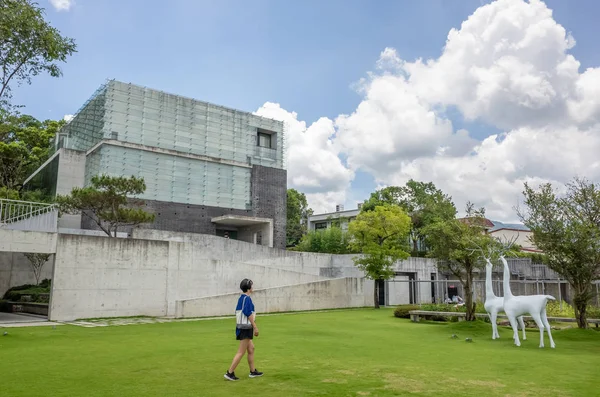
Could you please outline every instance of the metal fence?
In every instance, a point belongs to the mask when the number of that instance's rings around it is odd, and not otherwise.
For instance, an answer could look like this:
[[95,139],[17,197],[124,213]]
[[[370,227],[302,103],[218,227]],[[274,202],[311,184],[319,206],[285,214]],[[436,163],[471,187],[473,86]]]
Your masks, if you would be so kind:
[[[392,306],[403,304],[443,303],[455,295],[465,298],[463,287],[459,281],[455,280],[407,280],[394,279],[385,281],[385,300],[384,304]],[[572,305],[573,294],[569,282],[562,280],[510,280],[511,292],[515,295],[529,295],[546,294],[554,296],[560,302],[564,301]],[[473,280],[473,297],[475,301],[485,302],[485,280]],[[499,279],[492,279],[494,293],[498,296],[503,296],[503,282]],[[595,281],[594,286],[596,294],[591,303],[600,307],[600,281]]]
[[4,199],[0,199],[0,227],[10,229],[53,232],[57,231],[58,213],[58,208],[53,204],[41,203]]

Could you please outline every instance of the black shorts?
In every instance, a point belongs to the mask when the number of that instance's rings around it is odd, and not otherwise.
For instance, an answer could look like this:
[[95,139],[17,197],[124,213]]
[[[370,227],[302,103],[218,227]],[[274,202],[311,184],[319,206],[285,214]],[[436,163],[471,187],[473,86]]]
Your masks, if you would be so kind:
[[236,333],[236,340],[251,339],[252,341],[253,337],[254,331],[251,327],[250,329],[238,329]]

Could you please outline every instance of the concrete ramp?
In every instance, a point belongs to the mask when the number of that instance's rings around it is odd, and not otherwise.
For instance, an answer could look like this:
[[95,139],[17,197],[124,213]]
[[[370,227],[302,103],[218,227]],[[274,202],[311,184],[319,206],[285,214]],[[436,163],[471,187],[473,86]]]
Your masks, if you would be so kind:
[[[270,313],[295,311],[365,307],[372,304],[372,300],[367,297],[364,290],[364,278],[339,278],[327,280],[276,287],[257,290],[253,293],[252,298],[258,313]],[[176,301],[176,318],[182,318],[233,315],[235,311],[235,305],[240,294],[236,292],[229,294],[190,299]]]
[[0,228],[0,251],[9,252],[36,253],[43,253],[52,254],[56,252],[57,237],[57,233],[26,231]]

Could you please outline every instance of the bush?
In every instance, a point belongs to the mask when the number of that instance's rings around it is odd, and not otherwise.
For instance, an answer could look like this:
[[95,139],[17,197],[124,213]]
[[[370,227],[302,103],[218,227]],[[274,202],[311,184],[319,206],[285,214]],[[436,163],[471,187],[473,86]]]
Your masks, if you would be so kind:
[[415,305],[399,305],[394,311],[394,316],[398,318],[410,318],[410,316],[409,311],[416,310],[420,310],[419,306]]
[[45,280],[47,287],[37,286],[32,285],[28,284],[17,286],[11,288],[4,294],[3,299],[9,301],[18,302],[22,301],[22,296],[31,296],[31,302],[47,303],[49,302],[50,284],[50,280]]
[[331,227],[327,229],[317,230],[311,231],[304,235],[294,251],[311,252],[337,254],[347,254],[358,253],[349,248],[349,234],[337,227]]
[[600,307],[590,305],[587,308],[586,314],[588,319],[600,319]]
[[562,311],[561,308],[561,301],[548,301],[546,308],[547,316],[550,317],[561,317],[574,318],[575,316],[574,308],[566,302],[562,300]]

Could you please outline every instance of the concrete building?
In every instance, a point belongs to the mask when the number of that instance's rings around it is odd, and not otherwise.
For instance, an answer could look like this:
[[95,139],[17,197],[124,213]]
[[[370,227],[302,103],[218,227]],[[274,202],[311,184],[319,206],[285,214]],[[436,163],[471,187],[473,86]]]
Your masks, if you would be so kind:
[[[25,181],[25,189],[44,189],[49,196],[70,193],[72,188],[88,186],[92,177],[99,174],[143,177],[148,188],[140,198],[145,200],[146,210],[156,215],[155,223],[141,226],[161,230],[210,234],[272,247],[285,248],[287,175],[284,154],[284,123],[239,111],[134,85],[111,80],[99,88],[57,135],[55,154]],[[62,216],[58,228],[80,229],[95,229],[95,225],[80,216]]]
[[357,209],[349,210],[344,210],[343,205],[336,205],[336,212],[318,214],[314,214],[308,217],[308,230],[317,230],[326,229],[334,226],[338,226],[343,230],[348,230],[348,223],[354,219],[360,212],[361,204],[359,204]]
[[532,240],[533,234],[529,228],[522,224],[508,224],[497,221],[490,221],[494,226],[488,229],[488,234],[489,234],[503,241],[513,241],[520,246],[522,251],[531,252],[542,252],[535,245]]

